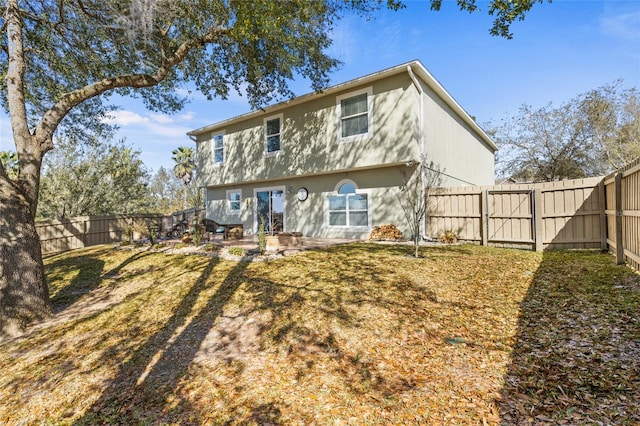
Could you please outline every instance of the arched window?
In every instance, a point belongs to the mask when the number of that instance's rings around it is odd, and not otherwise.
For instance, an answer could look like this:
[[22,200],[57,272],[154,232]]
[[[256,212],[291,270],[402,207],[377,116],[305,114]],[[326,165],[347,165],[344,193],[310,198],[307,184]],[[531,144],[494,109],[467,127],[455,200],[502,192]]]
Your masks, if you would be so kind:
[[352,180],[343,180],[337,184],[335,193],[328,197],[329,211],[329,225],[339,227],[367,227],[369,224],[369,209],[368,194],[357,191],[357,186]]
[[338,190],[337,189],[338,194],[355,194],[356,192],[356,187],[354,183],[350,181],[347,181],[340,186]]

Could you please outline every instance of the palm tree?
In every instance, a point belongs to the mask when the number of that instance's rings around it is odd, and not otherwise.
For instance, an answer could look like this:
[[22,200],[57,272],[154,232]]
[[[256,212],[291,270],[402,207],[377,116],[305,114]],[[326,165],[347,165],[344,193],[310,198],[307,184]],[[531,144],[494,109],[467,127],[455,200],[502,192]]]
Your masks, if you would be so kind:
[[194,160],[195,154],[193,149],[188,147],[179,147],[172,151],[172,159],[175,163],[173,170],[176,177],[178,177],[183,183],[185,187],[185,193],[184,208],[188,209],[188,188],[196,168],[196,165]]

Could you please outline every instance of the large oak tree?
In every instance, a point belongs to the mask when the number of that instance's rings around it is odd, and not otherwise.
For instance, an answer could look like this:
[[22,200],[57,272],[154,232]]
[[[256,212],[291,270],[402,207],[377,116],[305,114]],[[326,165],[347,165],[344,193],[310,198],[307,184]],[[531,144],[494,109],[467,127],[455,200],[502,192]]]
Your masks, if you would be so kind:
[[[60,132],[80,134],[96,127],[109,109],[108,96],[114,93],[141,97],[150,109],[169,112],[179,109],[184,102],[174,89],[189,81],[208,97],[226,98],[230,90],[244,90],[253,108],[291,95],[287,82],[295,76],[308,79],[313,90],[322,89],[328,82],[328,74],[338,63],[326,53],[333,23],[347,10],[367,14],[381,7],[400,8],[399,0],[292,0],[284,1],[262,0],[243,1],[223,0],[4,0],[0,20],[0,103],[9,114],[18,161],[18,177],[12,177],[0,166],[0,335],[20,331],[27,323],[48,317],[51,310],[35,221],[43,155],[54,148],[54,136]],[[532,5],[543,0],[521,0],[514,2],[492,0],[487,11],[496,18],[491,33],[510,38],[509,24],[522,18]],[[475,0],[456,0],[461,10],[476,11]],[[442,0],[431,0],[432,8],[439,9]]]

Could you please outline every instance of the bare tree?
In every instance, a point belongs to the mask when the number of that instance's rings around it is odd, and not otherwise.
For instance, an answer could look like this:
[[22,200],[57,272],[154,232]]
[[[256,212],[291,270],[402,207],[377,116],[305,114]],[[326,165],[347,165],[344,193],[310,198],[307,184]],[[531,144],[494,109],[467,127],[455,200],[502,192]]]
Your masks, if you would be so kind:
[[403,185],[397,194],[396,194],[408,224],[411,234],[415,258],[419,257],[419,245],[425,230],[425,221],[432,208],[429,197],[435,187],[439,186],[443,181],[441,167],[432,161],[427,163],[426,160],[415,164],[407,163],[407,169],[401,172],[403,181]]
[[621,167],[640,155],[640,100],[636,88],[622,89],[620,80],[576,97],[558,106],[550,104],[538,109],[523,104],[517,115],[504,120],[502,124],[492,131],[500,149],[497,163],[498,173],[502,176],[510,176],[525,180],[550,181],[602,175]]

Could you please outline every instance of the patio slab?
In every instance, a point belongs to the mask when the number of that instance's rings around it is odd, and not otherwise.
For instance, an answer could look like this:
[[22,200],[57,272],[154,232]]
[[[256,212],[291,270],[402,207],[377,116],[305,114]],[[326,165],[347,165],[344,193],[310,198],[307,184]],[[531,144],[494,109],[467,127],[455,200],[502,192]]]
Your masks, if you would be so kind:
[[[290,246],[281,245],[277,253],[281,253],[285,255],[307,250],[324,248],[330,246],[350,243],[359,241],[361,240],[350,239],[328,238],[322,238],[306,237],[302,236],[302,245]],[[225,240],[220,236],[218,235],[208,241],[225,247],[233,247],[235,246],[243,248],[245,250],[253,250],[258,248],[258,236],[246,236],[241,239],[231,239]]]

